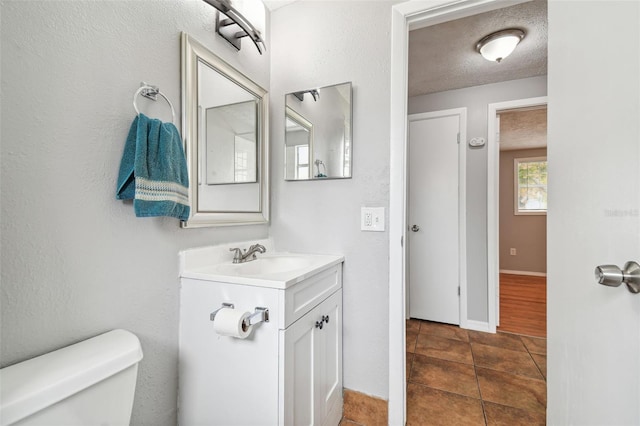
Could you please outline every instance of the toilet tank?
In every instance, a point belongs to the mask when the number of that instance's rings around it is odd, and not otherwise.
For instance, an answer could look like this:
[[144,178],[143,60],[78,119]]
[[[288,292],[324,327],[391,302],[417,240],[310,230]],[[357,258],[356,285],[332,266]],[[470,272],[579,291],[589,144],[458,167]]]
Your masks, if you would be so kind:
[[135,335],[125,330],[114,330],[81,342],[5,368],[0,370],[0,425],[31,426],[50,426],[129,425],[133,403],[137,373],[137,365],[143,356],[139,340]]

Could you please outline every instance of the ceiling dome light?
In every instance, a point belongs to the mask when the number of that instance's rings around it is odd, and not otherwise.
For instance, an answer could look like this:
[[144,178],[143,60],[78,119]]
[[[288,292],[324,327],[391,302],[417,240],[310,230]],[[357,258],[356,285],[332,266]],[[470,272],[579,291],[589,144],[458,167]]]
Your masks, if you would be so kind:
[[476,50],[486,59],[490,61],[494,61],[499,63],[513,52],[520,41],[524,38],[525,34],[522,30],[516,29],[506,29],[488,35],[481,39],[476,46]]

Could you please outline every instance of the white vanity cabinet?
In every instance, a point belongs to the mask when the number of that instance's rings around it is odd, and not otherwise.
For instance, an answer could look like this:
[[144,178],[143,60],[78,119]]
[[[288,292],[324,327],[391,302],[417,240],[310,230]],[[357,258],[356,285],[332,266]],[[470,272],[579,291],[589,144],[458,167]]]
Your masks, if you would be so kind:
[[[261,425],[298,425],[338,426],[342,415],[342,256],[315,256],[315,261],[308,266],[288,275],[284,273],[229,277],[218,274],[213,268],[195,268],[181,271],[178,416],[180,426],[208,425]],[[251,312],[257,307],[269,308],[269,321],[256,324],[246,339],[218,335],[210,318],[210,313],[221,307],[223,303],[234,303],[234,309]],[[261,266],[257,262],[244,269],[251,272]]]

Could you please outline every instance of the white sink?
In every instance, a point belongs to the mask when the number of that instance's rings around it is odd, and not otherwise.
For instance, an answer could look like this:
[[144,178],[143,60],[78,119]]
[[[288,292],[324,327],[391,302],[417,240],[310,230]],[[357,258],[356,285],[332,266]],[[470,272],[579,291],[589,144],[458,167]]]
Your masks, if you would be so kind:
[[309,266],[314,262],[308,257],[302,256],[280,255],[265,256],[248,262],[235,264],[220,264],[215,267],[216,271],[224,275],[255,276],[272,274],[298,270]]
[[205,265],[196,265],[183,269],[181,275],[185,277],[206,280],[276,288],[286,288],[336,264],[340,263],[345,259],[341,256],[329,255],[278,253],[271,253],[263,254],[257,253],[257,259],[248,262],[235,264],[230,261]]

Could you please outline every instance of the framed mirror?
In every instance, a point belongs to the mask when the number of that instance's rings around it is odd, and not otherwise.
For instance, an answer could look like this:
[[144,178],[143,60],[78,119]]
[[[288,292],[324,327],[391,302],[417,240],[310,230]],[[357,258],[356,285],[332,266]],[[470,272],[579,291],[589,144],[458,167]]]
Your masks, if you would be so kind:
[[182,222],[183,227],[220,226],[266,223],[269,219],[268,150],[268,95],[266,91],[206,48],[187,34],[182,33],[182,91],[183,119],[182,124],[190,183],[189,194],[191,213],[187,221]]
[[285,180],[310,180],[351,178],[352,174],[352,83],[347,83],[290,93],[285,96]]

